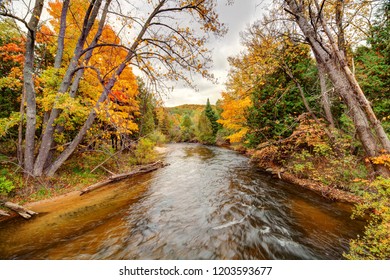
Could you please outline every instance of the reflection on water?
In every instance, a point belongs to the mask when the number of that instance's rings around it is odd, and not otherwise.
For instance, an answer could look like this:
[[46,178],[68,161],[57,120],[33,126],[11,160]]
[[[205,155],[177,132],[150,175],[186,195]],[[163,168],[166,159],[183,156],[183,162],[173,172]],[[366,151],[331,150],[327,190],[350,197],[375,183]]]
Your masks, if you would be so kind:
[[291,186],[262,173],[249,163],[248,159],[230,150],[193,144],[173,144],[168,146],[165,159],[170,165],[155,172],[124,181],[82,196],[73,195],[33,208],[42,214],[29,221],[16,219],[0,224],[0,259],[7,259],[282,259],[341,259],[343,251],[348,249],[348,239],[353,238],[362,231],[363,223],[350,220],[350,207],[344,204],[328,202],[314,194]]

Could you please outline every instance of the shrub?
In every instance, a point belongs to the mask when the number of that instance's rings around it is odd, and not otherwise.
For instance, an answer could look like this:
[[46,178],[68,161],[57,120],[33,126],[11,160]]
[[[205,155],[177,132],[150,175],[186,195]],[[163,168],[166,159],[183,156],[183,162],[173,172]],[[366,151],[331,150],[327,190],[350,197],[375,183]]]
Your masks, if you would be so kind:
[[155,144],[156,143],[151,140],[147,138],[142,138],[138,143],[138,144],[134,152],[136,159],[138,164],[146,164],[152,162],[156,157],[156,153],[154,150]]
[[357,205],[352,217],[364,217],[369,212],[370,223],[365,227],[365,231],[363,236],[351,241],[349,253],[344,255],[347,259],[383,259],[381,260],[390,259],[390,179],[379,177],[371,183],[363,196],[364,202],[358,205]]
[[15,187],[12,182],[13,181],[8,180],[5,176],[0,176],[0,195],[6,195],[12,191]]
[[167,138],[166,137],[162,132],[158,130],[154,130],[153,132],[149,134],[147,138],[158,145],[163,144],[167,142]]

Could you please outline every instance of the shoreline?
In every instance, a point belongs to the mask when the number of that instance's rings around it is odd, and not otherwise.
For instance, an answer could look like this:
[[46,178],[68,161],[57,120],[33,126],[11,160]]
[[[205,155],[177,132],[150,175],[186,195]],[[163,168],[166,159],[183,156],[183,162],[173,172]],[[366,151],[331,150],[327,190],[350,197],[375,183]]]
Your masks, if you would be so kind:
[[[274,166],[271,162],[266,166],[261,165],[256,159],[251,152],[245,149],[236,149],[230,145],[214,145],[221,148],[226,148],[244,155],[247,157],[260,168],[262,172],[268,173],[278,179],[291,184],[298,188],[302,188],[307,189],[313,192],[327,200],[353,204],[359,203],[363,201],[363,199],[349,192],[327,186],[313,180],[300,178],[292,173],[287,172],[280,166]],[[81,186],[74,186],[73,188],[63,189],[64,193],[53,193],[51,197],[44,197],[40,199],[23,204],[23,206],[32,210],[35,211],[44,204],[50,204],[59,200],[71,197],[76,197],[80,195],[81,190],[91,185],[91,184]],[[15,211],[7,211],[11,216],[0,216],[0,223],[19,217],[19,216]],[[163,154],[167,148],[163,147],[156,147],[155,149],[158,154]],[[104,181],[104,177],[102,180],[98,180],[95,184]],[[14,202],[21,202],[16,200]]]
[[325,199],[332,201],[336,201],[345,203],[354,204],[363,202],[363,198],[352,193],[333,187],[325,185],[315,180],[299,178],[297,175],[288,172],[281,166],[274,165],[272,161],[268,161],[266,165],[261,164],[257,158],[254,155],[253,151],[248,150],[245,148],[239,146],[237,150],[234,146],[225,144],[223,145],[216,145],[216,146],[229,149],[235,151],[248,157],[256,166],[260,168],[262,172],[268,173],[278,179],[291,184],[299,188],[302,188],[310,190]]

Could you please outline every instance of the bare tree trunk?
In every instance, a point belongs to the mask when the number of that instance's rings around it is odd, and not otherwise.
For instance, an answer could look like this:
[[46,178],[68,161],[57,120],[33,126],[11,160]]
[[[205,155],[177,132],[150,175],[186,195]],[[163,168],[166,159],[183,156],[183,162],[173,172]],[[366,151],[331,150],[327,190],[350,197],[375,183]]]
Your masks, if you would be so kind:
[[[59,89],[59,93],[65,93],[69,88],[73,77],[78,66],[78,63],[81,56],[84,44],[98,14],[101,4],[102,0],[95,0],[91,2],[84,18],[83,28],[77,44],[75,49],[73,57],[64,76],[61,84]],[[52,110],[43,135],[42,140],[37,158],[35,162],[34,169],[34,176],[41,176],[46,162],[49,155],[52,144],[54,140],[54,136],[55,128],[54,123],[60,114],[61,110],[55,107],[56,100],[53,106],[54,106]]]
[[24,119],[25,107],[24,109],[25,103],[25,94],[23,89],[21,97],[20,112],[20,123],[18,129],[18,135],[17,152],[18,164],[21,166],[23,166],[23,129]]
[[24,89],[27,104],[26,111],[26,125],[25,142],[26,140],[24,159],[24,167],[27,173],[32,173],[34,165],[35,136],[36,126],[36,96],[34,86],[33,74],[34,64],[34,54],[36,33],[39,21],[43,8],[44,0],[36,0],[34,8],[31,17],[28,23],[28,31],[27,35],[24,67],[23,71]]
[[70,0],[64,0],[63,3],[60,19],[60,28],[58,36],[57,45],[57,50],[54,63],[54,68],[59,69],[61,66],[62,61],[63,57],[64,47],[65,34],[66,30],[66,19],[67,13],[69,8]]
[[325,113],[325,117],[329,124],[331,128],[335,128],[333,116],[331,110],[331,104],[329,96],[329,94],[326,83],[326,72],[323,65],[317,63],[318,73],[320,83],[321,97],[321,102]]
[[347,50],[346,45],[345,34],[343,25],[344,7],[344,0],[337,0],[335,10],[335,17],[337,29],[337,41],[339,50],[343,52],[344,57],[347,57]]
[[44,171],[45,175],[49,176],[53,176],[60,167],[69,157],[74,151],[79,144],[83,139],[88,130],[91,128],[94,121],[96,117],[96,112],[102,102],[106,100],[109,93],[115,84],[118,78],[121,74],[130,61],[135,57],[135,52],[142,40],[149,27],[149,26],[153,19],[158,13],[165,3],[167,1],[161,0],[154,10],[149,16],[139,33],[137,37],[129,49],[126,59],[123,61],[112,75],[99,98],[95,106],[91,111],[85,123],[76,136],[70,144],[61,154],[56,160],[49,168]]
[[[361,107],[362,107],[378,138],[380,143],[385,150],[390,153],[390,141],[380,122],[377,118],[369,102],[363,92],[360,86],[355,77],[348,66],[345,56],[340,50],[335,42],[329,29],[323,17],[321,12],[318,16],[321,22],[324,31],[329,40],[331,47],[330,51],[333,55],[333,58],[338,65],[340,69],[345,75],[347,79],[346,83],[350,84],[352,90],[351,90],[350,94],[356,95],[358,101]],[[319,6],[317,0],[315,0],[317,7]]]
[[[89,47],[91,49],[86,53],[85,58],[83,64],[87,66],[92,56],[94,48],[97,44],[102,34],[108,12],[108,9],[110,5],[112,0],[107,0],[104,8],[102,14],[99,24],[98,30],[94,38]],[[70,95],[73,99],[75,97],[78,90],[79,84],[84,74],[84,68],[76,72],[72,85],[70,89]]]
[[95,106],[91,111],[86,121],[73,140],[68,146],[52,164],[44,171],[45,175],[49,176],[53,176],[60,166],[66,161],[83,139],[88,130],[91,128],[94,121],[96,117],[96,112],[99,107],[101,103],[105,101],[109,93],[113,87],[117,79],[123,71],[126,66],[126,62],[123,62],[109,81],[98,100]]
[[[66,27],[67,23],[66,21],[67,13],[69,8],[70,0],[64,0],[63,2],[61,14],[60,19],[60,28],[58,36],[57,45],[57,50],[54,63],[54,68],[56,69],[60,69],[61,67],[63,56],[64,48],[64,44],[66,32]],[[51,163],[54,153],[54,147],[55,143],[53,142],[47,158],[46,162],[44,166],[45,167]],[[42,127],[46,127],[50,116],[50,111],[45,111],[44,114],[43,123]]]
[[[83,64],[88,65],[93,53],[94,48],[97,44],[102,34],[108,12],[108,9],[110,5],[112,0],[107,0],[100,19],[97,33],[96,33],[94,38],[89,46],[90,50],[86,53]],[[84,74],[84,68],[77,71],[73,80],[72,84],[70,88],[70,94],[69,92],[70,97],[75,98],[79,85],[80,81]],[[56,144],[53,140],[48,156],[44,165],[44,169],[47,169],[53,161],[54,149]],[[61,125],[57,125],[55,130],[57,133],[61,133],[64,131],[64,127]]]
[[[319,64],[323,65],[330,79],[335,87],[336,92],[338,92],[346,104],[353,120],[360,140],[368,157],[372,157],[377,156],[382,147],[390,153],[390,142],[380,123],[376,118],[369,103],[365,97],[356,80],[353,76],[345,62],[343,55],[341,54],[330,33],[328,28],[321,15],[318,15],[322,26],[331,44],[330,48],[324,45],[320,36],[309,22],[309,20],[303,12],[304,7],[293,0],[285,0],[290,9],[288,12],[294,15],[296,21],[311,47]],[[389,170],[380,166],[374,166],[378,172],[385,176],[389,176]],[[381,143],[377,143],[375,136],[372,133],[371,129],[372,127]]]

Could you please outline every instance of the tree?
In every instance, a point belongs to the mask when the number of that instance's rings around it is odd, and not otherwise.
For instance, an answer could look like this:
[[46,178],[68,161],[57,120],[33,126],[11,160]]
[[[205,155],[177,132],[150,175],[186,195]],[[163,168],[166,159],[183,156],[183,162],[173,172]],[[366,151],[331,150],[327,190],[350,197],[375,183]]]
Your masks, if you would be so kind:
[[34,57],[35,43],[39,20],[43,10],[44,0],[37,0],[35,4],[28,22],[24,19],[11,14],[6,8],[4,4],[0,3],[0,15],[14,18],[24,24],[27,30],[27,35],[25,47],[25,51],[23,73],[23,85],[26,103],[27,103],[26,110],[26,129],[25,138],[26,144],[24,156],[24,167],[27,173],[32,173],[34,165],[35,134],[36,124],[36,97],[33,78],[34,68]]
[[193,123],[189,114],[185,114],[180,125],[181,131],[181,135],[182,141],[186,142],[189,141],[193,140],[194,136],[194,130]]
[[[323,66],[334,86],[336,91],[341,97],[347,106],[356,128],[357,133],[368,157],[377,157],[382,149],[390,153],[390,142],[380,122],[377,118],[371,106],[350,69],[344,53],[338,46],[337,37],[331,31],[328,23],[323,11],[325,4],[325,0],[320,7],[317,0],[314,1],[314,5],[290,0],[285,0],[285,10],[294,17],[292,19],[296,22],[310,46],[318,63]],[[374,165],[379,173],[385,176],[389,176],[390,172],[386,167]]]
[[155,131],[156,127],[155,112],[154,114],[155,106],[155,102],[153,94],[147,89],[145,84],[142,79],[138,79],[138,86],[139,92],[138,97],[140,110],[137,123],[139,128],[139,136],[143,137],[148,135]]
[[198,129],[197,137],[200,142],[206,144],[212,144],[215,142],[215,138],[213,132],[212,125],[208,117],[207,116],[205,111],[203,111],[199,118],[197,129]]
[[[162,0],[134,3],[145,11],[145,16],[140,18],[136,9],[119,6],[119,2],[96,0],[92,1],[83,1],[81,7],[86,9],[72,15],[81,16],[82,25],[68,31],[73,32],[77,29],[78,35],[69,60],[63,58],[62,63],[65,69],[53,103],[39,144],[39,148],[35,146],[35,131],[28,129],[29,133],[25,140],[29,159],[25,161],[29,172],[33,171],[35,176],[47,175],[52,176],[74,151],[93,125],[95,120],[104,107],[109,96],[125,71],[131,67],[136,67],[147,76],[152,83],[156,86],[165,79],[177,80],[182,79],[190,84],[191,82],[184,73],[188,71],[200,73],[204,78],[213,78],[207,71],[210,61],[210,53],[205,46],[207,39],[207,33],[213,33],[218,36],[223,35],[226,30],[223,25],[219,23],[215,9],[216,1],[208,0],[186,1],[188,0],[174,1]],[[101,86],[100,94],[91,105],[83,125],[79,127],[74,137],[56,159],[48,164],[49,155],[55,141],[55,133],[59,128],[56,124],[64,111],[61,105],[64,96],[70,92],[70,98],[74,98],[80,80],[76,73],[88,74],[86,69],[95,74],[95,79]],[[125,46],[120,40],[108,41],[100,40],[109,7],[111,14],[122,18],[124,23],[123,29],[128,29],[128,34],[136,35]],[[114,61],[110,64],[101,65],[97,63],[100,51],[125,52],[120,61]],[[36,105],[28,101],[27,106],[28,116],[36,116]],[[68,17],[64,17],[65,12],[57,13],[61,17],[59,31]],[[60,35],[57,44],[57,50],[61,49],[62,40],[69,37]],[[5,9],[2,15],[17,18],[14,14],[10,13]],[[34,150],[39,151],[34,164]],[[127,8],[127,15],[121,14],[114,11],[125,11]],[[27,125],[32,128],[32,118]],[[38,24],[39,16],[35,16],[34,19]],[[70,0],[69,7],[75,7]],[[43,5],[43,0],[35,2]],[[67,10],[63,4],[61,11]],[[183,19],[187,22],[187,26],[183,24]],[[59,53],[57,63],[61,56]],[[30,94],[35,98],[35,93]],[[66,43],[64,53],[66,53]]]
[[217,117],[215,113],[210,104],[210,102],[208,98],[207,101],[205,109],[205,113],[211,124],[213,132],[214,137],[215,136],[219,128],[219,124],[217,122]]

